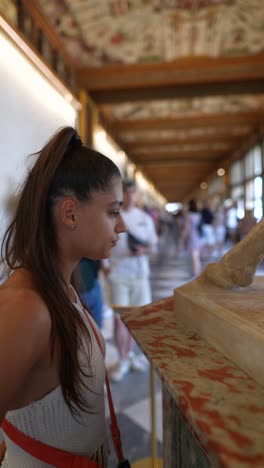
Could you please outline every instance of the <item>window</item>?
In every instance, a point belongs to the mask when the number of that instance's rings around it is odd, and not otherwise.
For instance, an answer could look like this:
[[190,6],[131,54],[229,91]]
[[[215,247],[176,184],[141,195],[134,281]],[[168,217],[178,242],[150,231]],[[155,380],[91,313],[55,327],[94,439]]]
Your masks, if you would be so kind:
[[264,140],[262,145],[257,145],[249,151],[242,160],[234,162],[230,169],[230,182],[231,196],[237,203],[237,214],[239,218],[243,218],[245,209],[253,210],[255,218],[258,220],[263,216],[263,205],[262,201],[263,183],[263,165],[262,161],[263,157],[262,153],[264,150]]
[[261,148],[259,145],[255,147],[253,151],[254,151],[254,175],[260,175],[262,172],[262,155]]
[[253,151],[251,151],[246,155],[245,160],[245,176],[247,179],[253,176],[254,174],[254,155]]
[[258,176],[251,180],[246,183],[246,204],[245,202],[246,209],[253,210],[254,210],[254,216],[259,220],[262,216],[262,185],[263,185],[262,181],[262,177]]
[[254,180],[250,180],[250,181],[246,183],[245,205],[246,209],[251,209],[253,208],[254,196]]
[[231,166],[230,173],[230,181],[231,185],[234,185],[242,182],[243,180],[243,170],[242,161],[237,161]]
[[263,215],[262,196],[263,185],[263,181],[262,177],[256,177],[254,180],[254,214],[255,218],[259,220]]

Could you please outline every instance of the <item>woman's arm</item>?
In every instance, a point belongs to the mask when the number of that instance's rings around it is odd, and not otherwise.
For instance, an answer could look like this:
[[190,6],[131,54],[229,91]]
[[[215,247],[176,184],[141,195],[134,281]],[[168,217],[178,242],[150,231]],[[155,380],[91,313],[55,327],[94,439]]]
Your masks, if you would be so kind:
[[15,408],[20,400],[23,389],[32,367],[38,362],[49,342],[51,322],[47,308],[37,294],[30,290],[20,292],[12,291],[12,296],[3,289],[0,295],[0,422],[5,416],[6,412],[10,409]]

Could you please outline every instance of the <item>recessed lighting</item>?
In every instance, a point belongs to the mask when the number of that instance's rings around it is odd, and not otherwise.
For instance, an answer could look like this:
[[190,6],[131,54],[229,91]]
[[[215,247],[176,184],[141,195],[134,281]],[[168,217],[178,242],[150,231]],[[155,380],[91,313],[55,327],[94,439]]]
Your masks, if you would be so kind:
[[223,176],[225,174],[225,170],[223,168],[219,168],[217,171],[218,176]]
[[206,183],[205,181],[201,183],[200,186],[200,187],[202,190],[206,190],[208,187],[207,181]]

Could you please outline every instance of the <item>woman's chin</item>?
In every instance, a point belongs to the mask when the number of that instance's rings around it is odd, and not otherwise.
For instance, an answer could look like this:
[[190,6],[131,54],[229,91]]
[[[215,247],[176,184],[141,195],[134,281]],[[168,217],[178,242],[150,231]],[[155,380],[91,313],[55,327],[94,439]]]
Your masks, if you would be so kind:
[[106,259],[110,257],[111,255],[111,250],[108,250],[110,251],[103,253],[105,254],[100,257],[102,259]]
[[85,255],[85,257],[90,259],[91,260],[99,260],[108,258],[111,256],[112,248],[114,247],[108,247],[103,250],[99,250],[96,252],[94,252],[94,251],[89,254]]

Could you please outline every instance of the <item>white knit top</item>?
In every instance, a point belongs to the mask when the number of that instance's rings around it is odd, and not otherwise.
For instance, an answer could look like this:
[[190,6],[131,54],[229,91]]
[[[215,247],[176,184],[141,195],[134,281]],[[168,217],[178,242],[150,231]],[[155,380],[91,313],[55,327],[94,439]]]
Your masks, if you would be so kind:
[[[97,461],[103,467],[107,467],[107,450],[105,426],[104,390],[105,374],[104,357],[98,345],[90,324],[88,324],[92,343],[90,363],[91,367],[91,377],[85,377],[85,382],[91,391],[84,388],[85,394],[85,399],[88,403],[92,413],[80,411],[77,417],[72,415],[63,397],[61,386],[56,388],[40,400],[33,402],[25,407],[7,412],[6,419],[25,434],[46,444],[73,453],[86,456]],[[4,435],[7,447],[7,452],[2,466],[10,468],[46,468],[52,466],[38,460],[25,452]],[[75,305],[81,314],[85,314],[79,300]],[[80,358],[83,366],[85,363],[86,357],[83,352]],[[99,329],[95,326],[104,348],[103,339]]]

